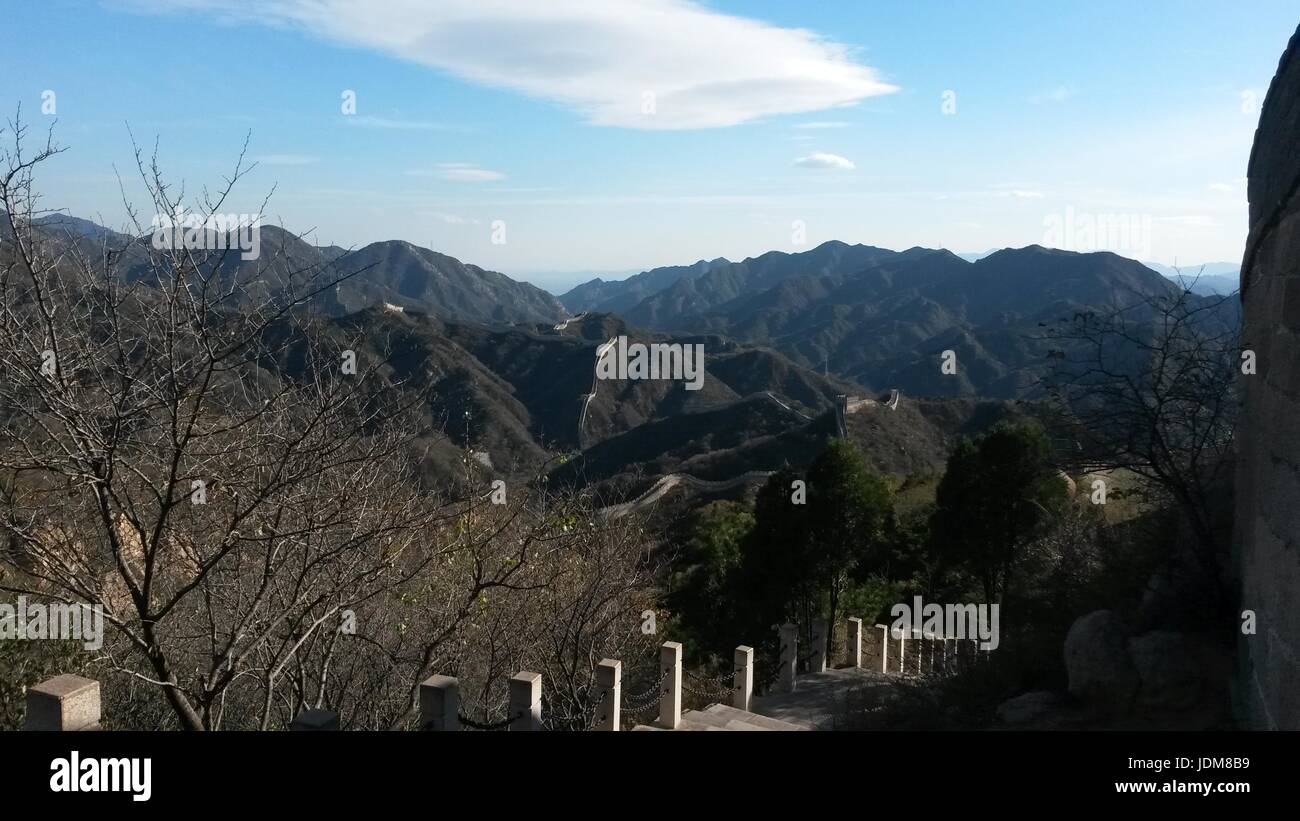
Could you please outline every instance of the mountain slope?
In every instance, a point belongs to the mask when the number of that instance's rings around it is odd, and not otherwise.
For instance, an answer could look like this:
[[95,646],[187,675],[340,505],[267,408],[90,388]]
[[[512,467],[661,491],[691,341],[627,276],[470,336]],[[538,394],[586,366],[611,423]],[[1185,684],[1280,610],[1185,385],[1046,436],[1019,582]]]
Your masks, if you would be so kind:
[[723,257],[709,261],[701,260],[689,266],[671,266],[652,269],[621,280],[607,282],[598,278],[577,286],[559,297],[563,305],[574,313],[589,311],[623,313],[644,299],[682,279],[692,279],[703,275],[716,268],[730,263]]
[[530,284],[516,281],[506,276],[403,241],[385,241],[373,243],[339,258],[337,264],[362,271],[355,287],[363,299],[385,301],[430,312],[446,318],[489,323],[505,323],[557,321],[565,316],[565,309],[552,295]]
[[695,278],[679,280],[656,294],[641,301],[625,314],[634,325],[656,329],[685,328],[681,321],[694,315],[703,314],[745,295],[756,294],[773,287],[790,276],[843,273],[862,269],[873,262],[895,256],[895,252],[866,245],[851,245],[831,240],[808,251],[794,254],[774,251],[740,262],[721,265]]
[[[401,240],[377,242],[349,252],[335,246],[317,247],[277,225],[264,224],[259,229],[258,258],[245,260],[240,250],[233,250],[220,262],[224,281],[237,277],[251,284],[253,299],[286,287],[291,280],[302,281],[303,271],[321,269],[320,282],[341,278],[337,287],[317,296],[312,302],[318,310],[339,316],[387,303],[450,319],[490,324],[555,323],[567,314],[557,298],[537,287]],[[77,217],[53,213],[34,222],[54,241],[77,246],[85,256],[96,256],[105,242],[122,248],[122,263],[131,279],[148,278],[148,252],[152,234],[135,239]]]
[[[1054,347],[1044,330],[1060,320],[1178,294],[1178,287],[1146,266],[1111,253],[1082,254],[1033,246],[997,251],[971,263],[947,251],[915,248],[900,252],[830,243],[801,255],[773,254],[722,268],[690,281],[680,281],[640,304],[628,314],[658,326],[726,336],[746,343],[770,346],[805,368],[828,370],[877,391],[898,387],[913,395],[976,395],[1011,398],[1033,395]],[[955,375],[939,371],[942,352],[954,351],[958,365]]]

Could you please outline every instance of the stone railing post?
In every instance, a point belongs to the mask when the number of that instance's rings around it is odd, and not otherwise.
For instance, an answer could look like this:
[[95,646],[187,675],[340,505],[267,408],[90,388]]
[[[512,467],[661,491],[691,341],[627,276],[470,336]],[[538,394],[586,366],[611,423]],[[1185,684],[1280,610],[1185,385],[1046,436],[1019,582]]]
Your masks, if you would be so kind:
[[753,648],[741,645],[737,647],[734,652],[733,665],[734,673],[732,693],[733,692],[732,706],[741,710],[750,711],[754,679]]
[[101,704],[100,685],[98,681],[69,674],[63,674],[47,680],[28,689],[26,693],[26,708],[23,729],[27,731],[67,731],[98,730],[101,718]]
[[594,729],[600,731],[620,731],[621,719],[621,661],[609,659],[602,659],[597,666],[596,681],[601,694]]
[[542,676],[534,672],[519,672],[509,679],[509,699],[508,716],[515,716],[508,727],[508,731],[541,731]]
[[877,624],[876,627],[882,631],[880,643],[881,667],[881,673],[888,673],[889,645],[889,625]]
[[794,692],[798,652],[798,631],[796,625],[788,623],[781,626],[780,631],[780,645],[781,649],[779,674],[777,681],[777,692],[789,693]]
[[675,729],[679,726],[681,718],[682,686],[682,645],[677,642],[664,642],[661,648],[661,674],[664,678],[659,706],[658,725],[666,729]]
[[812,653],[809,664],[809,672],[814,673],[826,672],[827,664],[827,653],[829,626],[826,619],[815,619],[812,625]]
[[306,709],[299,713],[292,722],[290,729],[294,731],[339,731],[339,716],[337,712],[321,709]]
[[459,713],[459,691],[457,678],[441,675],[433,675],[421,683],[419,690],[420,718],[420,726],[422,730],[435,731],[456,731],[460,730]]
[[846,643],[846,662],[850,668],[861,668],[862,654],[861,642],[862,624],[861,618],[850,616],[847,620]]

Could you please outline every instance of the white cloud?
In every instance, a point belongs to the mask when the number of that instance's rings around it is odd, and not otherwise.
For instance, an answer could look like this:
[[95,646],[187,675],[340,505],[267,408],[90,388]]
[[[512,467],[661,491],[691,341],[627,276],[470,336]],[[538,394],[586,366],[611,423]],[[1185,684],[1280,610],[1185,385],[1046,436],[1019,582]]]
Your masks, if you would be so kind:
[[843,121],[815,121],[811,122],[805,122],[794,125],[795,129],[828,129],[849,127],[851,123]]
[[1031,183],[1022,182],[1000,182],[989,186],[994,189],[993,196],[1000,197],[1007,197],[1019,199],[1042,199],[1045,195]]
[[483,168],[471,163],[448,162],[438,164],[432,169],[418,169],[405,172],[409,176],[431,176],[450,181],[465,182],[485,182],[501,180],[505,178],[506,174]]
[[1063,86],[1059,86],[1046,92],[1035,94],[1030,97],[1030,102],[1035,104],[1054,103],[1062,103],[1076,95],[1076,90]]
[[1234,190],[1232,186],[1224,183],[1212,183],[1207,186],[1207,190],[1223,193],[1230,193]]
[[481,224],[480,220],[461,216],[453,213],[433,212],[418,212],[418,216],[425,217],[438,220],[449,225],[477,225]]
[[130,5],[141,11],[202,9],[223,20],[296,27],[336,42],[369,48],[450,73],[467,80],[552,101],[580,112],[590,124],[642,129],[685,129],[730,126],[773,115],[813,112],[853,105],[864,99],[898,90],[879,78],[876,70],[855,61],[849,48],[804,29],[783,28],[752,19],[717,12],[691,0],[494,0],[390,0],[380,9],[365,0],[266,0],[243,9],[223,0],[134,0]]
[[855,163],[848,159],[838,155],[826,153],[815,153],[810,155],[795,159],[795,165],[807,168],[839,170],[852,170],[856,168]]
[[271,154],[259,156],[254,158],[257,163],[268,165],[289,166],[313,164],[319,161],[319,157],[295,154]]

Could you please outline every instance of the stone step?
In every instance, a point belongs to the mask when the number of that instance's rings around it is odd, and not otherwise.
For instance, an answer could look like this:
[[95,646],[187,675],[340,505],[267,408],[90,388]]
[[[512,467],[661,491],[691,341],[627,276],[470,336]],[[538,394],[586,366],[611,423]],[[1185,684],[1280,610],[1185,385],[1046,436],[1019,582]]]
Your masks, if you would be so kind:
[[[720,704],[714,704],[703,710],[696,710],[685,712],[677,730],[698,731],[800,731],[808,728]],[[664,728],[653,725],[638,725],[633,731],[662,731]]]
[[724,716],[728,719],[749,725],[756,729],[774,731],[805,731],[809,728],[800,726],[774,718],[745,711],[723,704],[714,704],[705,709],[705,713]]

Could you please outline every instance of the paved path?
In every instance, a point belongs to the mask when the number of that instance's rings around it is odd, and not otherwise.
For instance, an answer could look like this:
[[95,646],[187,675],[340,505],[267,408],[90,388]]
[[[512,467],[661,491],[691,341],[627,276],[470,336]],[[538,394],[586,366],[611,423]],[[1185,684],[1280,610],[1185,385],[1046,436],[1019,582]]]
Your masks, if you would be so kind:
[[846,668],[796,676],[794,693],[761,696],[753,700],[753,712],[809,729],[826,730],[834,729],[836,721],[843,717],[851,698],[859,705],[876,690],[882,690],[890,686],[891,677],[876,671]]
[[[806,731],[807,727],[787,722],[720,704],[713,704],[703,710],[695,710],[684,713],[677,729],[688,731]],[[663,728],[648,724],[635,726],[634,731],[662,731]]]

